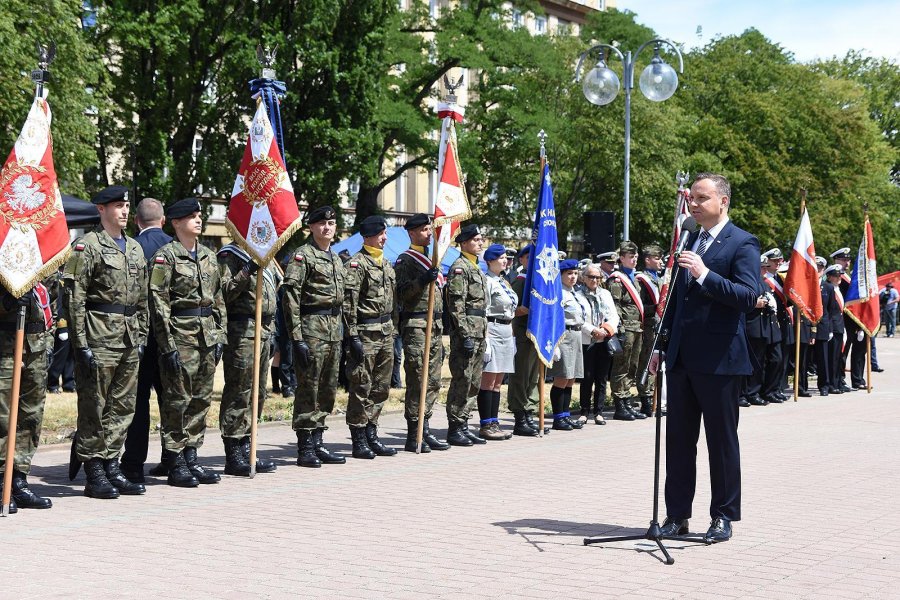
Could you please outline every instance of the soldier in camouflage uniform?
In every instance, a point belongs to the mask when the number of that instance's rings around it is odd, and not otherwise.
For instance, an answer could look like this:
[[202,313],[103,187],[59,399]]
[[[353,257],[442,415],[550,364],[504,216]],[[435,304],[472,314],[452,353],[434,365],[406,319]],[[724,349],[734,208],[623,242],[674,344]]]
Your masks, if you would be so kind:
[[[643,306],[642,336],[641,349],[637,365],[637,377],[639,381],[643,369],[649,362],[658,323],[660,319],[657,313],[657,308],[660,301],[660,281],[659,274],[662,267],[662,249],[656,245],[648,245],[643,249],[644,261],[644,270],[636,274],[636,281],[638,285]],[[652,416],[653,397],[655,390],[655,377],[648,376],[647,383],[643,385],[638,381],[637,387],[641,405],[640,412],[648,417]]]
[[[257,415],[252,415],[251,396],[252,389],[256,300],[256,281],[259,267],[246,252],[233,244],[228,244],[218,252],[219,271],[227,315],[227,343],[223,355],[225,383],[220,406],[219,423],[225,451],[225,475],[250,476],[252,466],[249,462],[251,421]],[[267,375],[269,360],[270,339],[274,333],[273,317],[275,313],[278,276],[272,268],[265,268],[263,276],[262,320],[259,365],[258,400],[261,409],[267,390]],[[267,473],[277,470],[274,462],[257,458],[256,472]]]
[[[410,248],[399,256],[395,264],[397,299],[399,310],[399,327],[403,344],[404,368],[406,377],[405,412],[408,427],[405,451],[416,452],[416,444],[421,386],[427,385],[421,452],[433,450],[447,450],[450,446],[437,438],[431,433],[429,424],[434,404],[438,397],[441,385],[441,369],[443,361],[442,325],[443,309],[441,289],[443,282],[438,269],[434,267],[427,253],[427,247],[432,241],[432,230],[431,219],[427,214],[419,213],[409,218],[404,226],[410,238]],[[427,384],[422,381],[422,373],[424,362],[429,286],[436,279],[440,283],[435,287],[431,341],[429,352],[429,368]]]
[[449,315],[452,328],[449,362],[452,377],[447,399],[448,429],[447,441],[452,445],[468,446],[487,443],[468,429],[468,419],[477,398],[484,363],[483,358],[486,347],[485,339],[487,328],[486,309],[488,297],[486,279],[478,264],[478,255],[482,250],[483,238],[476,224],[462,226],[456,240],[462,254],[451,266],[447,286]]
[[[518,299],[518,305],[512,325],[516,348],[514,363],[514,372],[510,374],[507,399],[509,410],[513,412],[515,420],[513,435],[534,437],[539,435],[539,426],[533,419],[533,414],[538,410],[539,404],[538,390],[539,358],[533,343],[527,337],[528,309],[522,305],[527,270],[522,270],[510,284]],[[521,249],[518,253],[520,261],[525,257],[529,257],[534,245],[530,244]]]
[[295,371],[298,379],[295,395],[292,425],[298,436],[298,466],[317,468],[323,464],[341,464],[347,462],[344,457],[327,449],[322,441],[326,418],[333,410],[336,396],[343,330],[341,316],[344,297],[344,270],[340,257],[329,248],[336,232],[336,213],[332,207],[319,207],[309,213],[308,222],[312,235],[305,245],[300,247],[287,267],[282,288],[284,317],[287,331],[292,341]]
[[607,279],[606,286],[612,295],[614,304],[620,318],[618,332],[624,351],[613,358],[611,385],[615,408],[614,419],[630,421],[647,418],[645,414],[635,411],[631,403],[632,399],[630,389],[635,383],[636,371],[642,343],[642,315],[643,307],[635,278],[635,269],[637,262],[637,247],[633,242],[626,240],[620,243],[618,254],[620,265]]
[[84,494],[96,498],[117,498],[120,494],[135,495],[144,494],[145,486],[127,480],[120,470],[119,457],[128,427],[134,415],[136,397],[137,369],[147,334],[147,265],[139,243],[124,234],[129,212],[128,190],[121,186],[110,186],[91,199],[100,213],[100,227],[76,241],[62,277],[65,290],[64,305],[75,357],[75,371],[78,400],[78,421],[70,468],[70,478],[74,478],[80,464],[84,462],[87,481]]
[[150,287],[150,317],[159,350],[159,363],[164,392],[161,404],[161,423],[165,462],[163,469],[168,466],[168,484],[177,487],[195,487],[199,484],[213,484],[219,482],[220,476],[197,462],[197,449],[203,444],[206,427],[206,416],[211,403],[214,373],[223,351],[227,324],[221,281],[215,254],[197,241],[203,227],[199,202],[192,197],[175,202],[167,207],[165,216],[175,229],[175,239],[158,250],[151,262]]
[[349,344],[348,361],[349,397],[346,416],[352,439],[352,455],[356,458],[372,459],[376,456],[393,456],[397,450],[385,446],[377,436],[378,419],[388,395],[393,367],[393,314],[395,306],[395,276],[393,268],[383,255],[383,249],[387,239],[385,219],[380,216],[369,216],[361,222],[359,231],[363,239],[363,248],[346,262],[345,290],[343,310]]
[[52,500],[37,495],[28,487],[27,476],[40,438],[47,387],[48,354],[53,344],[52,330],[54,323],[53,307],[57,305],[54,296],[57,288],[55,276],[51,276],[45,284],[39,284],[18,299],[0,287],[0,494],[2,494],[6,460],[11,401],[11,392],[14,367],[14,349],[16,322],[21,307],[26,307],[25,328],[19,396],[18,416],[9,513],[16,513],[17,507],[43,509],[51,508]]

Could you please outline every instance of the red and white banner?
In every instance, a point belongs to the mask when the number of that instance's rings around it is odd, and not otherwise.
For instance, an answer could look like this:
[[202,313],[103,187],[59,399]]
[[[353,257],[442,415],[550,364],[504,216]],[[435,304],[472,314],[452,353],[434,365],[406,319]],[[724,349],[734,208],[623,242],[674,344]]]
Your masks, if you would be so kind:
[[463,179],[459,165],[455,127],[454,122],[461,119],[460,109],[454,105],[455,111],[448,111],[443,119],[438,164],[439,182],[435,198],[434,217],[435,238],[437,246],[437,265],[440,262],[459,230],[460,222],[471,217],[471,211],[465,190],[462,184]]
[[789,269],[784,282],[784,288],[788,297],[798,308],[807,319],[813,323],[817,323],[823,317],[823,310],[817,266],[815,260],[816,255],[812,230],[807,210],[804,208],[789,264]]
[[35,98],[18,139],[0,173],[0,265],[0,281],[14,297],[20,297],[53,272],[66,260],[70,251],[68,230],[53,161],[51,126],[51,109],[44,98]]
[[290,180],[263,102],[258,101],[256,113],[250,125],[247,144],[234,186],[225,224],[236,244],[249,253],[259,265],[265,266],[288,239],[302,225],[301,216]]
[[870,222],[867,215],[865,220],[864,233],[859,249],[850,284],[845,300],[846,304],[845,313],[863,329],[867,335],[874,336],[880,327],[880,309],[875,250],[873,234]]
[[[679,179],[680,183],[677,195],[676,205],[673,226],[673,231],[665,273],[660,282],[660,291],[659,295],[660,299],[656,308],[657,315],[661,317],[664,311],[670,285],[670,278],[674,268],[675,262],[675,252],[678,242],[681,237],[682,225],[690,214],[688,203],[688,199],[690,194],[689,189],[683,186],[688,177],[684,174],[684,180]],[[682,177],[681,172],[678,177]]]

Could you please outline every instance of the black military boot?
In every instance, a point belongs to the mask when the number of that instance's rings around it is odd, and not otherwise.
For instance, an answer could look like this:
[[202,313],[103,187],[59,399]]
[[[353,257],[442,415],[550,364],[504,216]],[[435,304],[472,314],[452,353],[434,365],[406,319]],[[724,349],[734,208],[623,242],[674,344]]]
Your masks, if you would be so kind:
[[462,429],[462,433],[471,441],[476,445],[486,444],[488,442],[486,440],[473,433],[469,428],[468,422],[464,422],[466,423],[461,424]]
[[462,424],[456,423],[449,423],[448,426],[447,441],[450,446],[473,446],[474,442],[465,435]]
[[574,429],[571,423],[565,419],[563,407],[563,389],[553,386],[550,392],[551,407],[553,414],[553,420],[552,429],[557,430],[570,431]]
[[41,497],[34,493],[28,486],[26,475],[18,471],[13,471],[11,498],[15,500],[15,504],[23,508],[44,509],[48,509],[52,507],[52,503],[49,498]]
[[532,429],[528,424],[526,418],[528,414],[524,411],[516,411],[514,414],[515,423],[514,421],[513,435],[533,437],[537,436],[539,432],[535,429]]
[[123,495],[141,495],[145,493],[145,486],[141,484],[132,482],[125,477],[120,468],[119,460],[117,459],[108,459],[104,461],[105,472],[110,483]]
[[640,399],[641,407],[639,412],[647,417],[653,417],[653,404],[651,396],[641,396]]
[[325,448],[323,440],[324,428],[318,428],[313,432],[314,448],[315,454],[322,463],[327,464],[342,464],[346,463],[346,459],[343,455],[330,451],[326,446]]
[[377,425],[372,423],[368,423],[365,428],[366,439],[370,448],[377,456],[392,456],[397,454],[396,449],[385,446],[380,440],[377,435]]
[[321,462],[315,452],[315,443],[313,431],[307,430],[297,430],[298,444],[298,454],[297,465],[302,467],[317,468],[321,467]]
[[626,400],[616,399],[614,401],[615,411],[613,417],[614,420],[633,421],[636,419],[635,418],[631,411],[627,410],[626,405]]
[[625,399],[623,403],[624,408],[637,420],[642,420],[647,418],[647,416],[640,412],[634,409],[632,402],[632,398]]
[[227,475],[247,477],[251,474],[251,467],[244,456],[240,446],[240,440],[233,438],[222,438],[225,451],[225,462],[224,473]]
[[431,432],[430,428],[429,419],[425,417],[423,429],[423,442],[428,445],[429,448],[433,450],[440,451],[449,450],[450,445],[440,440]]
[[564,419],[571,425],[573,429],[582,429],[584,424],[576,419],[572,419],[570,411],[572,388],[568,387],[563,389],[563,395],[562,393]]
[[[8,514],[14,514],[18,512],[18,509],[14,493],[11,493],[8,509]],[[3,487],[3,473],[0,473],[0,497],[2,497]]]
[[166,451],[165,461],[168,466],[168,485],[176,487],[191,488],[199,486],[199,482],[189,469],[182,451]]
[[[272,461],[261,458],[257,453],[256,473],[269,473],[273,472],[277,469],[277,465]],[[245,460],[250,466],[250,436],[244,436],[240,441],[240,449]]]
[[367,442],[365,428],[359,427],[351,427],[350,429],[352,444],[352,455],[354,458],[367,459],[374,459],[376,456],[375,452],[370,448]]
[[199,464],[197,456],[197,449],[193,447],[185,447],[183,454],[187,467],[193,476],[202,484],[215,484],[219,482],[221,477],[211,469],[205,467]]
[[150,469],[148,472],[149,475],[157,477],[167,476],[169,472],[170,465],[168,461],[169,457],[169,453],[164,450],[161,453],[160,463],[156,466]]
[[[525,411],[525,420],[526,424],[530,427],[539,435],[540,433],[540,426],[539,421],[535,421],[532,414],[532,411]],[[544,434],[549,433],[551,427],[545,426],[544,429]]]
[[[404,447],[404,451],[416,453],[416,442],[418,430],[417,423],[416,421],[407,420],[407,435]],[[431,449],[424,439],[424,431],[423,434],[423,440],[420,449],[420,453],[427,453],[431,451]]]
[[111,499],[118,498],[120,494],[118,490],[113,486],[107,478],[104,468],[103,460],[97,457],[89,459],[84,465],[87,481],[84,492],[85,496],[101,499]]

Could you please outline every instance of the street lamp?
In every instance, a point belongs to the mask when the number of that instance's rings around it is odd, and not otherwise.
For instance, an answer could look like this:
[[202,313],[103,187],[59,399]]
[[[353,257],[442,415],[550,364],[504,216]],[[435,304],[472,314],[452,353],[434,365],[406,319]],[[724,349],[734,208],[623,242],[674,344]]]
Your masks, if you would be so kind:
[[[656,38],[642,44],[633,55],[629,50],[624,55],[617,47],[607,44],[597,44],[581,54],[576,69],[575,82],[582,82],[582,87],[585,98],[594,105],[603,106],[612,102],[617,96],[621,86],[619,76],[606,65],[604,49],[615,53],[623,63],[623,69],[625,96],[625,148],[624,171],[624,239],[629,239],[630,185],[631,96],[634,85],[634,70],[635,60],[644,48],[654,44],[654,55],[649,64],[640,75],[639,86],[645,97],[652,101],[658,102],[665,101],[673,95],[678,85],[678,75],[672,66],[668,65],[659,55],[660,47],[664,43],[676,53],[679,63],[679,72],[683,74],[683,58],[677,46],[669,40]],[[592,55],[597,56],[597,63],[582,80],[582,67],[585,59]]]

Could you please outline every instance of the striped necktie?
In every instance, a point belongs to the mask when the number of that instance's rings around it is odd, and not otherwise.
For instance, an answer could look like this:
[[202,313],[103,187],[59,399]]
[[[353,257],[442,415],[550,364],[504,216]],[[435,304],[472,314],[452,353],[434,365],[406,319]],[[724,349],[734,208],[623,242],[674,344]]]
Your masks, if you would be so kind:
[[[699,237],[700,242],[695,252],[698,256],[703,256],[707,250],[711,236],[706,230],[702,230]],[[688,274],[688,282],[691,283],[695,280],[689,271]]]

